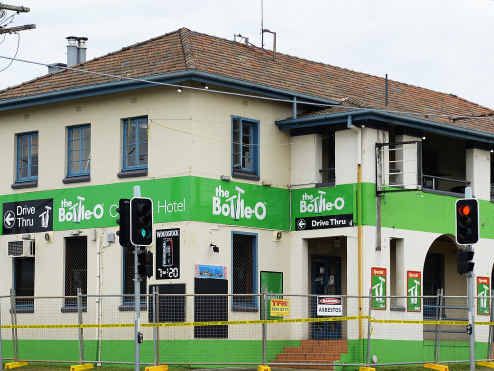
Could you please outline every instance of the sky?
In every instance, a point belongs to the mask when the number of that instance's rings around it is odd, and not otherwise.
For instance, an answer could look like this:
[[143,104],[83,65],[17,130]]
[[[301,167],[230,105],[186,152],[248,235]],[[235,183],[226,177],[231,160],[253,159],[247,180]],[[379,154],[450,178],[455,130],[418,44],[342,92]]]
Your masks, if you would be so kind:
[[[387,73],[391,79],[456,95],[494,109],[494,0],[286,0],[264,0],[264,27],[277,32],[277,50],[284,53],[375,75],[383,76]],[[261,11],[261,0],[71,0],[5,0],[1,3],[31,7],[31,12],[16,16],[11,26],[32,23],[36,23],[36,30],[21,32],[17,57],[45,63],[66,62],[66,36],[88,36],[88,60],[133,44],[184,27],[197,31],[229,39],[239,33],[248,37],[251,43],[260,45]],[[32,79],[46,73],[46,68],[16,62],[0,73],[0,89]],[[4,41],[0,38],[0,56],[14,56],[17,48],[17,35],[8,35]],[[0,71],[8,66],[8,61],[0,60]],[[266,34],[266,47],[273,45],[270,36]]]

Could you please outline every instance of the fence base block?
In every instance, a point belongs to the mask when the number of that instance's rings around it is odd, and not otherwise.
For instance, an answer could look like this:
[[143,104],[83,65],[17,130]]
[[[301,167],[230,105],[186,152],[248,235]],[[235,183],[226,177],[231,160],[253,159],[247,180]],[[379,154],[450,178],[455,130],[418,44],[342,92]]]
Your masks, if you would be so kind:
[[449,367],[446,365],[431,363],[427,363],[423,365],[424,368],[429,369],[440,371],[449,371]]
[[19,361],[15,362],[9,362],[4,365],[4,368],[7,369],[14,369],[29,365],[28,364],[28,362],[22,361]]
[[94,365],[92,364],[81,364],[79,365],[73,365],[70,367],[70,371],[77,371],[93,369],[94,367]]
[[480,361],[476,363],[477,365],[478,366],[488,368],[490,368],[494,369],[494,362],[490,361]]
[[257,371],[271,371],[271,370],[270,366],[266,365],[260,365],[257,367]]
[[359,371],[376,371],[376,369],[372,367],[368,367],[369,366],[365,367],[361,367],[360,366]]
[[168,371],[168,365],[159,365],[155,366],[149,366],[145,368],[145,371]]

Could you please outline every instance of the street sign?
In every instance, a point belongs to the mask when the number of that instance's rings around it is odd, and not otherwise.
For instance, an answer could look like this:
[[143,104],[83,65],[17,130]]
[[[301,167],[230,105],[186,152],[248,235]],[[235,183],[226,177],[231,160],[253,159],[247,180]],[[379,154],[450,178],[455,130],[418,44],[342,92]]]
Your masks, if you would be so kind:
[[40,199],[36,200],[13,202],[3,203],[3,223],[2,221],[3,234],[8,235],[13,234],[34,233],[52,231],[53,229],[53,199]]

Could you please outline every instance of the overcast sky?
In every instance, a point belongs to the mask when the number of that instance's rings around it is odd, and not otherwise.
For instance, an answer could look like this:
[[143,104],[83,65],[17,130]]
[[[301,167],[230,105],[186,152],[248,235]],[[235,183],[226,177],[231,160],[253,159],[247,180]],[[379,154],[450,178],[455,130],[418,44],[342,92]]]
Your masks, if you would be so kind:
[[[494,108],[494,0],[485,0],[264,0],[264,26],[278,33],[277,47],[280,52],[381,76],[388,74],[391,79],[458,95],[469,100]],[[17,15],[12,25],[35,23],[37,30],[22,32],[18,57],[49,63],[66,62],[66,35],[88,36],[88,58],[93,58],[149,38],[166,33],[181,27],[230,39],[238,32],[249,37],[251,42],[260,45],[260,0],[75,0],[71,1],[51,0],[3,0],[2,3],[31,7],[31,13]],[[16,62],[0,74],[0,89],[43,75],[46,69]],[[9,35],[0,46],[0,55],[13,56],[18,42],[15,35]],[[0,71],[8,64],[0,59]],[[270,38],[266,44],[271,45]]]

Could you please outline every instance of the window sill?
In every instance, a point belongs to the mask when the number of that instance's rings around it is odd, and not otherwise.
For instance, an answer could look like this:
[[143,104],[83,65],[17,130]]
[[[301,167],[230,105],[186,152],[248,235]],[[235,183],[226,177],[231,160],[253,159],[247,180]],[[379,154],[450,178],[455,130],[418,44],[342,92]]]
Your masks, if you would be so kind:
[[391,311],[404,312],[406,311],[406,308],[403,306],[396,305],[395,307],[394,305],[390,307],[390,309]]
[[66,177],[62,180],[64,184],[80,183],[85,182],[89,182],[90,180],[90,175],[83,175],[79,176],[68,176]]
[[[135,308],[133,303],[129,303],[127,304],[123,304],[119,305],[118,310],[122,312],[129,312],[134,311]],[[140,308],[141,311],[147,311],[147,305],[141,303]]]
[[123,178],[140,177],[147,176],[148,174],[148,170],[146,169],[138,169],[136,170],[124,170],[120,171],[117,175],[118,178]]
[[261,177],[257,174],[251,173],[246,173],[237,171],[233,171],[232,173],[232,177],[235,178],[258,181],[260,178]]
[[11,188],[14,189],[21,189],[30,188],[34,188],[38,186],[38,182],[37,180],[33,180],[31,181],[21,182],[17,182],[11,185]]
[[[61,313],[76,313],[78,312],[78,308],[75,306],[63,306],[61,309]],[[87,312],[87,306],[83,306],[82,311],[83,312]]]

